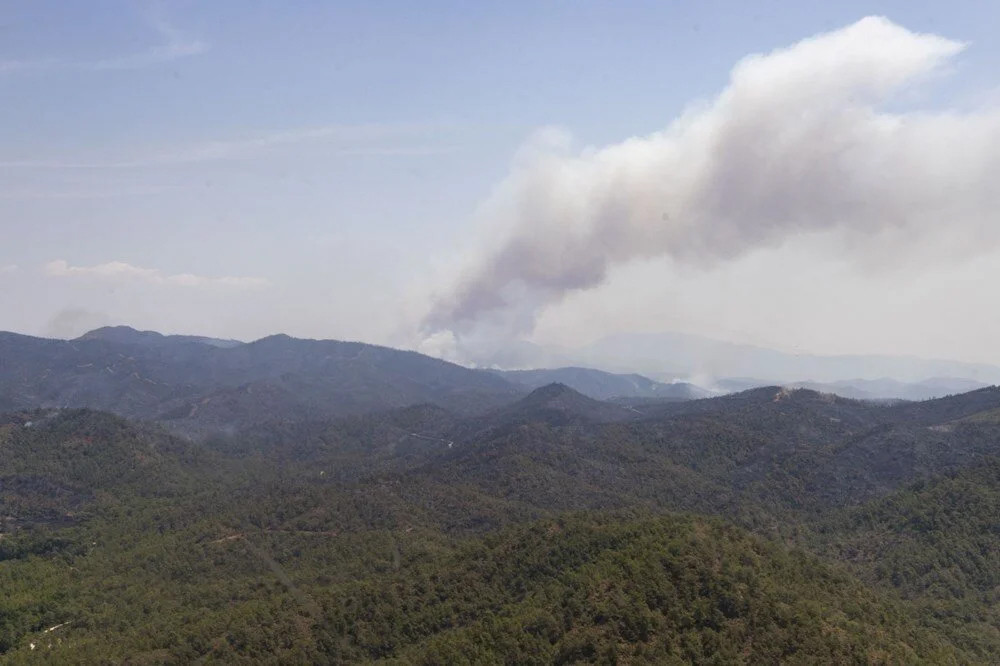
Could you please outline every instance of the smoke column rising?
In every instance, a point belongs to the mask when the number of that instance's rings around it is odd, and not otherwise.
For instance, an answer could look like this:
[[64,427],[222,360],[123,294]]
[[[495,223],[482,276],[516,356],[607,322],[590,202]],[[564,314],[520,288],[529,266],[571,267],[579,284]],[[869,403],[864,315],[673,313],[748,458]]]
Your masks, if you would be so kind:
[[460,337],[487,324],[513,335],[531,332],[538,310],[571,292],[601,285],[612,266],[635,259],[668,256],[677,261],[710,266],[796,234],[838,229],[868,237],[891,229],[915,236],[945,225],[974,245],[993,235],[1000,196],[1000,113],[990,109],[973,112],[888,112],[882,107],[896,95],[943,68],[965,45],[938,36],[913,33],[883,18],[869,17],[842,29],[807,39],[788,48],[743,59],[733,68],[728,85],[708,104],[688,111],[659,133],[573,154],[564,135],[544,131],[521,152],[510,174],[491,197],[489,209],[507,236],[477,257],[434,304],[424,323],[425,332],[439,338],[445,331]]

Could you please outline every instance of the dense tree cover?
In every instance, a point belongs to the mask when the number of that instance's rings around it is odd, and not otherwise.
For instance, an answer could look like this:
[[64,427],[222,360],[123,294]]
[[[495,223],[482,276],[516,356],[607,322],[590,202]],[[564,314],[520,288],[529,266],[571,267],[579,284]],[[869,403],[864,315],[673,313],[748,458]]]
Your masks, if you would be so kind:
[[934,480],[923,480],[884,498],[840,514],[821,524],[821,534],[828,535],[844,560],[873,564],[872,572],[880,579],[890,581],[908,596],[927,594],[942,598],[961,597],[973,590],[993,590],[1000,585],[1000,461],[993,459],[974,468]]
[[988,662],[1000,642],[1000,460],[994,459],[972,468],[940,478],[919,481],[911,486],[868,504],[829,516],[816,525],[810,546],[830,558],[850,563],[857,575],[870,582],[892,587],[904,598],[914,603],[925,618],[977,652]]
[[591,403],[552,389],[517,406],[470,420],[427,406],[337,421],[272,424],[195,445],[157,428],[86,410],[47,410],[0,418],[0,661],[14,663],[922,663],[995,663],[1000,652],[996,590],[1000,588],[1000,464],[990,457],[999,443],[988,392],[973,396],[976,410],[950,398],[939,410],[958,421],[928,421],[939,407],[924,405],[915,425],[904,412],[802,392],[760,391],[625,422],[594,423],[578,411]]
[[[653,663],[872,662],[959,659],[963,654],[937,632],[918,626],[906,604],[875,592],[817,558],[773,544],[721,522],[686,516],[650,517],[566,515],[453,542],[432,531],[372,529],[343,534],[257,528],[221,533],[212,519],[184,519],[193,507],[177,513],[157,502],[146,501],[106,516],[107,522],[70,530],[72,543],[54,553],[24,553],[1,569],[5,647],[11,660],[123,661],[188,663],[195,660],[347,663],[384,660],[402,663],[572,663],[578,661]],[[46,634],[44,629],[69,623]]]
[[[952,647],[931,632],[916,632],[902,609],[812,557],[768,543],[722,523],[680,516],[620,521],[584,516],[570,516],[511,529],[463,551],[446,568],[429,567],[400,583],[403,611],[395,611],[404,628],[429,616],[436,625],[431,638],[392,657],[389,661],[430,664],[469,661],[481,663],[574,663],[587,660],[602,663],[877,663],[891,659],[936,663],[958,656]],[[470,615],[476,619],[468,625],[462,620]]]

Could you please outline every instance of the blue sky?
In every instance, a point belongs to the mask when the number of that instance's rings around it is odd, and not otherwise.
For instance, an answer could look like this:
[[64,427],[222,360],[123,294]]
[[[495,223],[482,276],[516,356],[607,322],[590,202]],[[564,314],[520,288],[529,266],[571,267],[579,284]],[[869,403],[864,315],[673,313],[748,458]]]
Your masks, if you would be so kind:
[[[461,264],[492,232],[479,214],[525,141],[541,127],[558,126],[571,131],[577,146],[607,146],[663,129],[683,111],[720,93],[739,60],[846,26],[867,15],[882,15],[913,32],[928,32],[969,44],[939,79],[891,103],[923,109],[962,109],[994,104],[1000,48],[995,39],[998,9],[989,3],[615,2],[404,3],[288,2],[33,2],[4,2],[0,27],[0,254],[0,328],[44,335],[74,335],[91,325],[120,322],[159,330],[250,338],[278,332],[415,346],[432,294],[446,288]],[[569,295],[524,335],[545,342],[573,345],[620,329],[681,330],[745,342],[822,352],[894,351],[1000,362],[979,336],[953,351],[944,332],[899,346],[899,332],[940,303],[906,292],[913,309],[887,315],[876,299],[859,309],[866,334],[830,330],[835,313],[804,312],[816,327],[776,328],[768,315],[732,314],[725,299],[707,298],[717,316],[654,288],[656,268],[627,264],[601,305]],[[828,267],[805,281],[818,290],[834,274],[857,290],[838,299],[932,279],[926,270],[871,276],[842,257],[826,257]],[[747,267],[666,270],[673,280],[727,290],[752,276],[771,284],[773,277]],[[1000,322],[980,322],[971,304],[956,314],[981,331],[1000,332]],[[789,318],[814,300],[805,293],[785,304]],[[979,283],[980,277],[954,274],[955,285]],[[797,250],[788,260],[814,265]],[[746,262],[775,263],[755,254]]]

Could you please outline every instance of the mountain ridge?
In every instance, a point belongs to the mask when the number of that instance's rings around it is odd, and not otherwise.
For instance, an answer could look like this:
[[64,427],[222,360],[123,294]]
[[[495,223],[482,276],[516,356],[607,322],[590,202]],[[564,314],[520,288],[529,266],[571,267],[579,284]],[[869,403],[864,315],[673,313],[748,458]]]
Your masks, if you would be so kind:
[[730,342],[697,335],[672,332],[632,333],[610,335],[576,349],[552,347],[519,341],[491,352],[477,355],[473,359],[479,366],[518,369],[537,367],[583,366],[613,373],[638,373],[659,381],[690,380],[694,378],[706,378],[694,383],[702,384],[731,377],[752,377],[757,384],[781,384],[799,382],[825,383],[858,379],[875,380],[886,377],[905,383],[913,383],[936,377],[962,378],[989,384],[1000,383],[1000,365],[905,356],[850,354],[835,355],[790,353],[754,345]]
[[488,372],[468,368],[413,352],[357,342],[326,340],[302,340],[279,334],[247,343],[222,345],[194,336],[165,336],[152,332],[142,332],[127,328],[104,328],[72,340],[55,340],[15,334],[0,334],[0,407],[6,410],[39,407],[87,407],[112,411],[127,417],[165,421],[178,432],[198,435],[260,421],[337,416],[430,402],[466,413],[484,412],[517,398],[527,391]]
[[533,389],[555,382],[564,384],[592,398],[603,400],[615,398],[648,398],[684,400],[710,396],[711,392],[686,382],[662,383],[637,373],[617,374],[589,368],[574,366],[568,366],[557,368],[543,368],[519,370],[492,370],[496,373],[508,380]]

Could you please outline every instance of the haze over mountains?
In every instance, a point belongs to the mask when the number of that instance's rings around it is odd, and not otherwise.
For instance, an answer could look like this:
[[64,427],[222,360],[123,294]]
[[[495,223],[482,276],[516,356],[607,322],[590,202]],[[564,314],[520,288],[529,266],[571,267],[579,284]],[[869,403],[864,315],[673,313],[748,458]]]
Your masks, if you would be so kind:
[[647,398],[669,400],[684,400],[710,396],[712,392],[686,382],[662,383],[636,373],[617,374],[589,368],[573,367],[549,369],[494,371],[509,381],[533,389],[554,383],[565,384],[586,395],[601,400],[616,398]]
[[508,345],[496,351],[476,356],[474,360],[481,365],[508,368],[532,368],[578,365],[619,373],[638,373],[665,381],[694,378],[709,382],[726,378],[752,378],[757,384],[805,382],[831,383],[859,380],[870,381],[888,379],[909,384],[936,378],[958,378],[986,384],[1000,383],[1000,366],[899,356],[791,354],[761,347],[731,343],[693,335],[677,333],[631,333],[611,336],[576,349],[551,348],[523,342]]
[[[338,417],[430,402],[460,414],[479,414],[507,404],[537,388],[554,383],[564,384],[591,398],[655,401],[689,400],[768,384],[783,383],[861,399],[925,399],[984,387],[979,378],[1000,377],[1000,370],[993,367],[886,357],[800,357],[675,335],[645,336],[613,339],[591,346],[575,357],[592,362],[597,367],[561,367],[503,371],[468,368],[413,352],[354,342],[302,340],[279,334],[248,343],[195,336],[169,335],[118,326],[93,330],[73,340],[51,340],[9,333],[0,333],[0,410],[36,407],[87,407],[109,410],[127,417],[161,421],[179,433],[200,434],[237,428],[264,421]],[[726,378],[701,375],[705,385],[675,380],[657,381],[644,374],[609,372],[605,369],[644,369],[647,374],[668,377],[710,366],[748,372]],[[916,382],[896,379],[855,379],[853,372],[879,376],[884,370],[905,378],[928,377]],[[770,368],[776,369],[762,378],[749,373]],[[542,361],[567,361],[567,357],[538,357]],[[841,379],[827,382],[813,381],[817,377]]]

